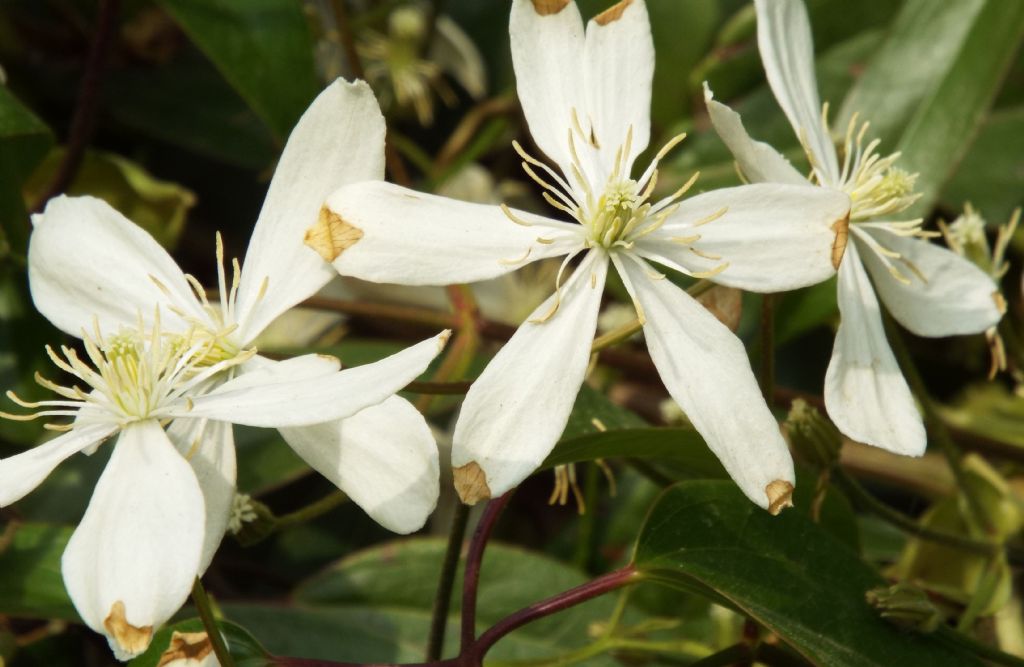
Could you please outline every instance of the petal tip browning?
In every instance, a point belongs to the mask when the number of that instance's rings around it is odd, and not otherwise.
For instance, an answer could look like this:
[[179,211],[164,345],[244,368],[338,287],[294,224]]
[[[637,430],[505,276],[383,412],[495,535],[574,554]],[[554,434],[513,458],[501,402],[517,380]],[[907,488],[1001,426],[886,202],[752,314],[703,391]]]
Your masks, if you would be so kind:
[[782,480],[775,480],[767,485],[765,491],[769,502],[768,511],[771,515],[776,516],[780,514],[784,508],[793,507],[792,496],[794,489],[793,483]]
[[442,351],[447,344],[452,334],[452,329],[445,329],[437,336],[438,342],[438,346],[439,352]]
[[541,16],[555,15],[562,11],[570,2],[570,0],[531,0],[536,13]]
[[108,638],[115,653],[122,660],[121,656],[134,657],[142,653],[148,648],[153,636],[153,626],[137,627],[128,622],[126,616],[125,604],[121,599],[112,604],[109,614],[103,623],[108,634]]
[[848,212],[845,217],[836,221],[831,225],[831,229],[835,232],[835,236],[831,251],[831,261],[834,268],[838,270],[848,242],[849,234],[849,225],[850,217]]
[[184,633],[175,631],[172,635],[168,648],[160,657],[157,667],[164,667],[180,660],[203,661],[213,650],[212,644],[206,632],[200,632]]
[[308,229],[305,234],[304,242],[318,253],[328,262],[332,262],[346,250],[360,240],[363,236],[362,230],[345,221],[342,217],[326,206],[322,206],[316,224]]
[[594,17],[594,21],[599,25],[604,26],[621,18],[626,9],[635,1],[633,0],[619,0],[621,1]]
[[486,480],[486,474],[479,464],[474,461],[454,469],[454,483],[458,494],[462,502],[468,505],[474,505],[481,500],[488,500],[491,496],[491,492]]

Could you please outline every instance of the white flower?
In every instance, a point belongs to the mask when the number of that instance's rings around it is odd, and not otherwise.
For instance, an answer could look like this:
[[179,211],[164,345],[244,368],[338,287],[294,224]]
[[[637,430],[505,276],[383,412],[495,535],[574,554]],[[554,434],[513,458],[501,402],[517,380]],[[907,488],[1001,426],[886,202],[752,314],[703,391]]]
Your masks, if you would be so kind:
[[[469,282],[496,277],[534,260],[565,256],[553,296],[537,308],[488,366],[467,394],[454,435],[453,458],[460,495],[469,503],[503,493],[527,477],[551,450],[564,428],[575,397],[584,378],[609,263],[614,264],[636,303],[649,349],[664,382],[745,493],[758,505],[777,511],[787,502],[793,479],[792,462],[775,421],[757,389],[743,344],[705,309],[651,266],[652,261],[693,276],[716,276],[720,282],[749,289],[775,292],[823,280],[834,272],[830,249],[849,209],[847,195],[800,185],[754,185],[715,191],[678,201],[692,181],[664,200],[651,201],[658,161],[680,138],[673,139],[637,179],[632,176],[634,159],[647,147],[654,52],[645,4],[639,0],[624,0],[593,20],[585,32],[577,6],[567,0],[514,0],[510,32],[519,96],[535,142],[560,167],[558,172],[519,149],[525,170],[545,188],[545,200],[577,222],[567,223],[511,209],[454,201],[376,181],[342,187],[327,200],[331,216],[309,234],[313,245],[343,274],[375,281],[421,285]],[[569,278],[562,279],[574,257],[582,260]]]
[[[61,562],[64,581],[77,610],[91,628],[106,635],[117,658],[127,660],[147,648],[154,627],[166,621],[184,602],[195,578],[208,565],[211,523],[223,532],[223,520],[208,513],[210,468],[194,464],[204,440],[224,442],[232,423],[266,426],[297,427],[350,415],[385,399],[424,369],[439,348],[433,339],[380,363],[339,373],[336,360],[313,356],[299,358],[222,382],[207,392],[211,378],[250,361],[252,352],[210,363],[218,351],[215,342],[193,329],[184,335],[166,333],[156,312],[151,325],[140,320],[135,328],[122,328],[115,335],[83,334],[87,362],[71,348],[47,349],[53,363],[85,385],[62,386],[39,376],[38,381],[61,398],[30,403],[9,392],[8,396],[21,406],[36,411],[28,415],[0,414],[9,419],[68,417],[71,423],[49,427],[66,433],[36,448],[0,461],[0,507],[12,504],[35,488],[59,463],[78,451],[92,452],[111,435],[121,434],[80,524],[72,536]],[[190,440],[172,442],[175,426],[165,433],[162,422],[199,424]]]
[[[836,245],[837,261],[842,260],[838,278],[838,300],[842,320],[826,377],[825,400],[829,415],[842,432],[853,439],[905,455],[920,455],[926,447],[925,431],[912,396],[885,337],[876,291],[897,321],[916,335],[933,337],[982,332],[998,322],[1004,309],[996,285],[985,273],[956,254],[924,240],[933,233],[920,231],[921,220],[893,221],[891,216],[904,210],[917,199],[912,193],[915,176],[894,167],[898,154],[882,157],[876,153],[878,140],[863,145],[868,123],[858,126],[856,116],[849,124],[839,156],[828,130],[827,107],[820,106],[813,66],[813,46],[806,9],[800,0],[755,0],[758,20],[758,43],[770,86],[805,149],[812,166],[811,181],[825,191],[845,191],[852,200],[849,231],[853,243]],[[705,97],[714,127],[734,155],[745,177],[752,182],[805,183],[806,179],[769,145],[749,138],[737,113],[712,99],[708,89]]]
[[[152,237],[98,199],[55,198],[35,221],[29,252],[30,285],[36,307],[55,324],[69,334],[92,337],[86,348],[95,370],[89,371],[68,350],[59,365],[75,373],[94,390],[93,395],[47,383],[67,401],[43,404],[42,416],[78,411],[71,433],[0,463],[0,507],[15,501],[36,486],[60,461],[123,428],[123,435],[64,560],[65,579],[77,608],[90,626],[109,635],[122,656],[134,653],[153,625],[163,622],[183,601],[194,577],[205,570],[225,532],[235,491],[235,459],[231,423],[279,428],[286,441],[315,469],[336,484],[383,526],[401,533],[419,529],[437,502],[438,451],[425,420],[409,403],[393,394],[422,373],[446,341],[447,332],[374,364],[340,371],[338,359],[313,354],[278,363],[256,355],[250,343],[278,315],[318,290],[335,272],[302,243],[302,230],[316,219],[324,195],[339,183],[383,175],[382,156],[361,149],[367,136],[383,140],[384,123],[366,84],[336,83],[326,89],[301,119],[286,146],[251,241],[244,271],[235,261],[229,285],[218,238],[220,303],[209,303],[200,284],[182,271]],[[111,617],[121,626],[144,634],[121,635],[107,623]],[[172,419],[165,434],[158,422]]]

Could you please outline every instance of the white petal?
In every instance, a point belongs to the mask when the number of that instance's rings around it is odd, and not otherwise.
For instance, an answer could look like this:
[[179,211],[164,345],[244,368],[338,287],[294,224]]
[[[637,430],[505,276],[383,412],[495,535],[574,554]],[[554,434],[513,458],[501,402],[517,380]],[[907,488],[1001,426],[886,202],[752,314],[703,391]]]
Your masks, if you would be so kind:
[[[42,214],[35,216],[28,257],[30,285],[34,304],[52,323],[69,334],[80,337],[83,329],[92,332],[95,317],[104,331],[122,324],[134,326],[140,314],[146,322],[151,322],[156,304],[169,304],[192,316],[205,318],[180,268],[155,239],[102,200],[87,196],[73,197],[60,196],[50,200]],[[164,307],[160,314],[165,323],[171,323],[176,317]],[[152,277],[167,288],[169,297],[157,286]]]
[[739,115],[729,107],[714,100],[709,85],[704,82],[705,100],[710,119],[716,132],[729,149],[747,180],[754,183],[763,182],[785,183],[799,185],[808,183],[806,177],[795,169],[786,158],[767,143],[753,140],[747,133]]
[[509,26],[511,51],[518,96],[532,136],[535,142],[550,159],[561,166],[564,174],[572,160],[569,152],[568,133],[573,124],[572,117],[574,108],[582,123],[586,121],[583,67],[585,36],[582,18],[574,0],[513,0]]
[[744,345],[732,332],[682,290],[665,279],[657,280],[650,277],[651,268],[641,260],[626,255],[616,262],[627,288],[643,309],[646,320],[643,329],[651,357],[670,395],[677,402],[738,485],[751,501],[763,508],[777,510],[788,497],[774,497],[773,488],[795,483],[792,460],[777,423],[764,401],[752,372]]
[[205,515],[203,496],[191,467],[173,446],[155,419],[127,425],[95,489],[86,513],[63,554],[62,570],[66,588],[80,615],[91,628],[106,635],[116,656],[123,661],[145,651],[156,628],[169,619],[187,599],[197,573],[203,540]]
[[625,156],[626,177],[635,158],[647,147],[650,137],[650,117],[651,93],[655,62],[655,53],[647,9],[643,0],[623,0],[588,22],[583,58],[586,104],[606,173],[610,173],[614,167],[616,153],[632,128],[631,152]]
[[[554,315],[543,322],[525,321],[473,384],[465,399],[453,436],[452,464],[456,469],[456,486],[465,503],[502,495],[528,477],[551,451],[563,431],[586,371],[607,269],[607,256],[599,249],[590,252],[561,290],[561,303]],[[531,320],[542,318],[551,312],[558,295],[554,295],[533,312]]]
[[[335,257],[333,264],[340,274],[376,282],[415,285],[444,285],[489,279],[516,269],[526,262],[567,253],[567,243],[577,244],[581,227],[549,220],[523,212],[516,212],[517,217],[534,225],[529,227],[512,222],[499,207],[459,201],[415,191],[384,182],[366,182],[341,188],[330,196],[326,205],[346,227],[358,230],[358,238]],[[538,237],[559,239],[554,243],[546,244],[537,242]]]
[[[313,294],[333,277],[330,267],[302,241],[305,231],[316,222],[324,201],[333,190],[345,184],[383,178],[385,123],[370,87],[362,80],[351,84],[339,78],[319,94],[300,119],[290,136],[278,164],[248,248],[239,289],[237,307],[244,324],[238,335],[242,340],[250,341],[278,315]],[[268,280],[265,297],[259,298],[263,280]]]
[[365,408],[380,403],[423,373],[445,344],[449,335],[447,331],[379,361],[331,374],[278,382],[274,373],[267,375],[268,383],[253,383],[252,374],[245,374],[227,382],[204,395],[192,398],[188,403],[173,411],[171,416],[178,417],[206,418],[259,427],[275,427],[304,426],[348,417]]
[[280,361],[273,360],[257,355],[242,365],[240,369],[241,373],[230,381],[230,390],[235,391],[240,389],[293,382],[325,376],[337,373],[341,367],[341,361],[334,356],[319,354],[308,354]]
[[73,454],[98,444],[117,430],[117,426],[110,424],[93,424],[95,425],[78,427],[51,440],[21,453],[0,460],[0,507],[5,507],[19,500],[33,490],[62,462]]
[[924,240],[902,237],[880,227],[863,230],[882,246],[901,255],[902,259],[890,260],[909,285],[895,278],[874,250],[866,246],[860,246],[861,256],[882,301],[897,320],[910,331],[920,336],[933,337],[978,333],[998,324],[1005,309],[997,286],[989,276],[970,261],[949,250]]
[[341,489],[372,518],[387,529],[400,534],[408,534],[421,528],[436,506],[439,492],[439,472],[438,449],[429,427],[421,414],[405,399],[393,395],[380,404],[365,409],[343,420],[305,427],[280,429],[284,438],[307,463]]
[[[779,292],[817,283],[832,277],[845,244],[850,200],[843,192],[810,185],[762,183],[715,190],[684,200],[663,227],[637,244],[637,253],[652,260],[689,273],[712,271],[726,262],[729,267],[712,278],[715,282],[756,292]],[[680,243],[677,239],[696,235],[701,237],[693,243]],[[706,224],[693,225],[709,219]]]
[[828,414],[840,431],[852,439],[900,454],[918,456],[924,452],[926,445],[925,430],[910,391],[885,337],[879,305],[860,259],[857,244],[851,242],[839,271],[838,288],[838,302],[842,319],[836,338],[833,354],[825,377],[825,401]]
[[192,467],[204,497],[206,512],[205,535],[198,570],[200,575],[206,571],[224,536],[231,513],[236,487],[236,461],[232,425],[227,423],[200,419],[176,419],[167,428],[167,435],[179,452]]
[[815,79],[813,43],[807,13],[802,0],[755,0],[758,20],[758,46],[769,84],[798,137],[810,150],[828,183],[836,183],[839,175],[836,152],[831,139],[825,129],[822,117],[822,108]]

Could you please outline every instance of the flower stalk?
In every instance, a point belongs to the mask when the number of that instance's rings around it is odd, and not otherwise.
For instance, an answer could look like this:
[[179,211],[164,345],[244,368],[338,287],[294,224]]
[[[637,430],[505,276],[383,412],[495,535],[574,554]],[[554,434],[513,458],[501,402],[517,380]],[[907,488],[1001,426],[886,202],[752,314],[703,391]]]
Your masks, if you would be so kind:
[[235,663],[229,651],[223,636],[216,621],[211,602],[198,576],[193,583],[192,598],[199,616],[207,633],[218,661],[221,667],[235,667]]

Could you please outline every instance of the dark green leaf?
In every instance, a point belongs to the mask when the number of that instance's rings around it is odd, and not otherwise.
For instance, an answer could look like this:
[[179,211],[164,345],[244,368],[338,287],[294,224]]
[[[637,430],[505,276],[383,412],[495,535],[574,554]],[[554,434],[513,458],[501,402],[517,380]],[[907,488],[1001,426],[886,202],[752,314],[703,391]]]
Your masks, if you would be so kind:
[[279,139],[284,139],[319,88],[314,67],[312,39],[300,3],[290,0],[159,0],[161,4],[176,20]]
[[918,173],[917,190],[923,196],[908,212],[909,216],[926,214],[931,208],[941,189],[968,150],[992,103],[1024,32],[1024,4],[1016,0],[987,0],[970,29],[953,66],[912,118],[899,144],[899,148],[903,155],[900,161],[901,168]]
[[[0,231],[13,251],[24,256],[29,230],[29,223],[21,192],[21,185],[52,144],[54,138],[46,125],[20,103],[5,86],[0,85]],[[0,258],[4,255],[4,241],[0,237]]]
[[844,130],[853,114],[859,112],[861,121],[871,121],[871,135],[882,140],[884,147],[892,147],[922,98],[938,83],[951,67],[972,24],[986,0],[966,0],[937,4],[932,0],[907,0],[891,25],[884,41],[844,100],[835,124],[837,129]]
[[709,481],[684,482],[667,490],[652,509],[637,545],[636,565],[644,575],[672,586],[701,591],[745,613],[775,633],[815,664],[851,667],[890,667],[898,664],[961,667],[981,664],[975,657],[927,636],[902,632],[881,619],[863,598],[866,591],[886,581],[858,558],[855,552],[837,541],[801,514],[787,511],[775,518],[749,502],[732,483]]
[[959,211],[966,202],[971,202],[992,226],[1006,223],[1014,209],[1022,204],[1022,193],[1024,189],[1024,106],[994,112],[982,128],[970,150],[964,158],[952,180],[943,190],[942,201],[950,210]]
[[[217,622],[236,667],[260,667],[273,664],[268,653],[246,629],[234,623],[219,619]],[[157,667],[164,652],[168,650],[173,633],[193,633],[206,632],[199,618],[194,618],[163,627],[156,633],[147,651],[128,663],[129,667]]]
[[60,568],[62,554],[72,532],[69,527],[38,523],[6,525],[5,530],[14,532],[5,548],[0,548],[0,614],[37,618],[55,618],[75,621],[79,618],[65,590]]
[[[430,619],[430,612],[446,540],[430,538],[394,542],[355,554],[299,586],[289,607],[224,604],[226,616],[245,625],[275,654],[341,660],[403,662],[422,661]],[[544,556],[498,543],[489,544],[484,561],[479,592],[478,624],[480,631],[511,612],[586,581],[584,574]],[[600,598],[548,619],[531,624],[505,638],[489,656],[500,659],[525,659],[555,655],[588,643],[591,623],[609,618],[615,603],[612,598]],[[445,655],[453,655],[457,643],[458,603],[450,618]],[[589,665],[615,665],[615,660],[593,657]],[[461,595],[457,585],[454,600]]]

